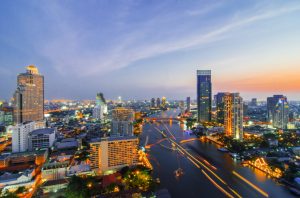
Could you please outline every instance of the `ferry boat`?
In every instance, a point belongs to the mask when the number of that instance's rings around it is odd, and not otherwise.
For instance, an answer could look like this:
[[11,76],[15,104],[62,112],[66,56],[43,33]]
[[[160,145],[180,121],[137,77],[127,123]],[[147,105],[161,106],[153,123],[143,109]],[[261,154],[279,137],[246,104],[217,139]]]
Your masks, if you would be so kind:
[[218,148],[218,151],[224,152],[228,152],[228,149],[224,148]]
[[156,183],[160,184],[158,183],[160,183],[160,179],[158,178],[156,178]]
[[176,177],[182,176],[183,174],[183,170],[180,168],[178,168],[178,169],[174,171]]

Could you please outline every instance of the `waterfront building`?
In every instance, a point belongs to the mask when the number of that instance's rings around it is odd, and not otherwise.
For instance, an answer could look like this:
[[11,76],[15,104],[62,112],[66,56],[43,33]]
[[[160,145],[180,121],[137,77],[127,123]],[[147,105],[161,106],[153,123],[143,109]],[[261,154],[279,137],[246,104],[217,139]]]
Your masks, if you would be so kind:
[[13,153],[20,152],[24,152],[28,150],[28,139],[29,133],[36,129],[44,128],[45,126],[45,122],[43,121],[37,121],[33,122],[33,121],[31,122],[25,122],[22,124],[18,124],[14,126],[11,127],[12,133],[12,151]]
[[243,139],[243,100],[239,93],[225,93],[224,96],[224,129],[227,136],[230,136],[236,139],[241,140]]
[[98,93],[96,97],[96,105],[93,110],[93,118],[97,120],[101,120],[103,121],[108,112],[108,109],[106,101],[102,93]]
[[277,128],[283,129],[287,129],[287,127],[289,119],[289,105],[286,97],[282,97],[281,99],[280,97],[275,107],[273,117],[273,126]]
[[183,114],[185,113],[185,108],[184,101],[179,101],[179,107],[182,115]]
[[197,95],[198,115],[198,121],[201,122],[210,122],[211,120],[212,91],[211,74],[211,70],[197,70]]
[[139,165],[138,154],[138,142],[139,142],[137,137],[132,136],[130,137],[116,137],[102,138],[101,141],[95,142],[90,143],[91,153],[90,151],[91,168],[98,172],[103,173],[109,170],[117,170],[123,167],[128,166]]
[[224,96],[229,94],[230,93],[221,92],[219,93],[217,93],[214,97],[215,102],[216,106],[216,121],[221,124],[224,124],[224,117],[225,111]]
[[36,129],[29,133],[29,150],[32,151],[38,149],[44,148],[48,148],[52,147],[56,137],[56,129],[54,128],[44,128],[40,129]]
[[44,119],[44,76],[40,75],[37,68],[31,64],[30,66],[26,67],[26,73],[22,73],[18,75],[17,80],[17,88],[14,94],[14,120],[17,124],[29,121],[38,121]]
[[122,107],[118,107],[112,110],[112,115],[111,134],[113,136],[132,136],[133,134],[133,127],[134,115],[134,111],[131,109],[126,108]]
[[186,111],[189,112],[190,112],[191,108],[191,101],[190,97],[187,97],[186,100]]

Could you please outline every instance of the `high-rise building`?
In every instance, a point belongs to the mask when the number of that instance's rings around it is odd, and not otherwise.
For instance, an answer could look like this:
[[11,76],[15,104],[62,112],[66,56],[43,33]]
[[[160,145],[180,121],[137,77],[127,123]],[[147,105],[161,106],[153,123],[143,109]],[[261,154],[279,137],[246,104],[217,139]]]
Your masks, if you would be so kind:
[[273,95],[272,97],[268,97],[267,100],[267,121],[271,123],[273,123],[274,119],[275,107],[281,97],[282,98],[286,96],[280,95]]
[[166,107],[166,97],[162,97],[161,104],[161,108],[165,109]]
[[34,130],[38,129],[45,128],[45,122],[43,121],[37,121],[33,122],[25,122],[21,124],[18,124],[12,127],[12,151],[13,153],[24,152],[28,150],[29,144],[29,134]]
[[230,136],[236,139],[241,140],[243,139],[243,101],[242,97],[240,97],[239,93],[225,93],[224,96],[224,129],[227,136]]
[[224,124],[224,117],[225,109],[224,96],[229,94],[230,93],[221,92],[219,93],[217,93],[214,97],[214,98],[216,105],[216,119],[218,123],[223,124]]
[[101,120],[103,121],[105,116],[108,112],[108,110],[107,106],[106,101],[102,93],[98,93],[96,97],[96,105],[93,110],[93,118],[97,120]]
[[190,112],[191,108],[191,101],[190,97],[187,97],[186,100],[186,111],[189,112]]
[[29,135],[29,145],[28,147],[30,151],[43,148],[48,148],[52,147],[55,140],[56,133],[56,129],[54,128],[40,128],[42,129],[37,129],[30,132]]
[[39,74],[38,70],[35,66],[31,65],[26,68],[26,73],[22,73],[18,75],[17,80],[17,88],[14,94],[14,119],[15,123],[21,123],[29,121],[38,121],[44,119],[44,77]]
[[131,166],[139,164],[138,153],[138,138],[133,136],[131,137],[115,137],[103,138],[98,142],[93,142],[90,144],[91,152],[90,156],[91,164],[91,168],[97,170],[102,173],[108,170],[116,170],[126,166]]
[[155,98],[152,98],[151,101],[150,107],[153,108],[157,107],[156,106]]
[[212,91],[211,74],[211,70],[197,70],[197,94],[198,114],[198,119],[199,123],[201,121],[207,122],[211,121],[211,115],[212,95]]
[[250,106],[254,106],[253,107],[257,106],[257,98],[252,98],[251,101]]
[[3,106],[1,107],[0,108],[0,125],[6,125],[4,126],[12,125],[13,123],[13,108],[8,106]]
[[282,129],[287,129],[288,122],[289,118],[289,105],[286,97],[281,97],[283,98],[280,98],[275,106],[275,110],[273,116],[274,120],[273,121],[273,126]]
[[160,98],[157,98],[156,102],[156,106],[159,108],[161,105],[161,103]]
[[112,120],[111,135],[114,136],[132,136],[133,134],[133,126],[134,116],[134,112],[132,109],[128,109],[123,107],[118,107],[112,110]]
[[184,101],[180,101],[179,103],[179,107],[182,115],[183,114],[185,113],[185,108]]

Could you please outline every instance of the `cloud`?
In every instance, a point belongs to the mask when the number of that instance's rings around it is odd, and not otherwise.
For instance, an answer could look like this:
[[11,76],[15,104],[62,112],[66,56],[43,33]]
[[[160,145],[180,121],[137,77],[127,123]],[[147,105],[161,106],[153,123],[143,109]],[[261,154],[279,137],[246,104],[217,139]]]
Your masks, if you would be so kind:
[[[254,10],[253,15],[235,18],[227,21],[224,25],[218,25],[213,29],[207,30],[203,32],[201,27],[201,23],[197,24],[196,18],[194,26],[195,31],[191,35],[189,27],[181,26],[186,28],[186,35],[179,34],[175,29],[173,35],[169,38],[164,38],[148,40],[151,35],[159,37],[164,32],[160,32],[161,20],[158,16],[151,20],[146,21],[141,25],[133,26],[137,29],[119,35],[115,38],[110,37],[111,43],[95,49],[90,49],[86,44],[87,38],[83,35],[90,35],[97,34],[97,31],[78,28],[73,24],[68,21],[64,20],[67,10],[60,8],[57,4],[52,7],[52,12],[50,6],[50,14],[54,13],[53,22],[58,29],[59,36],[49,39],[39,50],[42,55],[48,59],[60,74],[69,73],[79,76],[92,76],[106,73],[126,67],[138,61],[168,53],[197,47],[230,37],[229,33],[244,26],[250,24],[300,10],[300,6],[288,5],[281,8],[273,8],[269,10]],[[193,11],[189,10],[185,12],[185,16],[180,15],[176,17],[187,17],[186,13],[193,16],[204,15],[212,11],[221,5],[217,4],[210,7]],[[126,7],[126,15],[128,15],[128,7]],[[168,18],[175,17],[173,15]],[[153,30],[157,28],[157,32]],[[179,28],[181,27],[178,23]]]

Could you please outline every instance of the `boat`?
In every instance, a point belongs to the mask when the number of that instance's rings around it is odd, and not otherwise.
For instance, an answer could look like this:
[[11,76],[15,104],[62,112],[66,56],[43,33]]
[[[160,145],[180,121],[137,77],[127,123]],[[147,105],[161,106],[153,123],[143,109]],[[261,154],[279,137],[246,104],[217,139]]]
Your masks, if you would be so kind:
[[167,137],[165,133],[163,132],[165,131],[161,131],[162,136],[165,138]]
[[224,152],[228,152],[228,149],[224,148],[218,148],[218,151]]
[[160,179],[158,178],[156,178],[156,183],[160,184],[158,183],[160,183]]
[[183,170],[180,168],[178,168],[178,169],[174,171],[176,177],[182,176],[183,174]]
[[300,192],[297,188],[289,187],[290,192],[295,195],[298,196],[300,196]]

